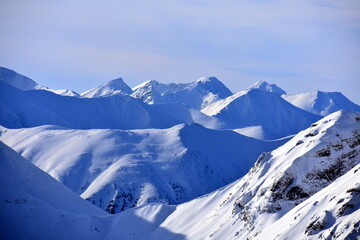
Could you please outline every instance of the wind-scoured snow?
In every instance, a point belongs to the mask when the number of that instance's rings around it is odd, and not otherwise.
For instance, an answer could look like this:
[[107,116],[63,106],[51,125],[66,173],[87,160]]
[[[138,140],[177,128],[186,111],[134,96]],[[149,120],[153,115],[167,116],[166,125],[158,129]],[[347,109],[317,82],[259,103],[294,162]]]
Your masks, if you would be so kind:
[[198,80],[194,82],[188,83],[184,83],[174,84],[176,83],[164,84],[160,83],[154,80],[147,81],[133,88],[134,93],[131,95],[135,98],[141,99],[143,101],[150,104],[163,103],[182,103],[191,108],[197,109],[201,109],[214,102],[218,100],[226,98],[232,94],[230,90],[222,83],[218,79],[214,77],[203,77]]
[[342,109],[353,111],[360,111],[360,106],[352,102],[341,93],[339,92],[331,92],[313,91],[313,92],[297,94],[293,95],[284,95],[283,98],[292,104],[304,110],[320,115],[325,116]]
[[270,226],[264,229],[263,232],[255,239],[292,239],[296,236],[297,239],[359,239],[360,235],[360,163],[344,175],[335,180],[332,184],[325,188],[291,210],[279,220]]
[[110,96],[116,94],[122,94],[127,95],[132,93],[132,91],[130,87],[124,82],[122,78],[118,78],[92,89],[85,92],[81,94],[81,96],[90,98],[95,97],[99,97]]
[[261,126],[265,132],[269,130],[269,135],[279,138],[298,133],[299,131],[308,127],[311,123],[320,119],[320,116],[307,112],[292,105],[276,94],[256,89],[252,89],[239,92],[223,100],[218,101],[201,110],[202,112],[210,116],[214,116],[220,120],[227,123],[229,128],[241,128],[253,126]]
[[66,129],[53,126],[43,126],[35,128],[13,129],[2,129],[1,140],[13,148],[37,166],[74,191],[97,206],[112,213],[116,213],[132,207],[141,206],[151,202],[161,202],[175,204],[184,202],[212,191],[231,182],[247,173],[257,158],[262,152],[272,150],[288,140],[283,140],[268,142],[246,137],[231,131],[219,131],[207,129],[198,124],[188,125],[181,124],[168,129],[128,130],[128,131],[104,129],[92,130],[78,130]]

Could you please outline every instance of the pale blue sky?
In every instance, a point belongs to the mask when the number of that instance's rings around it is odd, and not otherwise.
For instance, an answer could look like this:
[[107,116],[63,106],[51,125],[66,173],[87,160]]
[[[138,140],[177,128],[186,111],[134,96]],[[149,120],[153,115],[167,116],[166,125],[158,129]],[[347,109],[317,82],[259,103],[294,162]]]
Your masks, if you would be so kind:
[[21,0],[0,0],[0,65],[21,73],[50,88],[66,88],[80,92],[87,90],[114,78],[121,77],[132,87],[146,80],[155,79],[161,82],[187,82],[194,81],[202,76],[216,76],[234,92],[244,89],[255,81],[262,80],[277,84],[290,93],[304,92],[318,89],[326,91],[341,91],[353,101],[360,104],[360,0],[301,0],[246,0],[222,1],[218,0],[198,1],[155,0],[151,1],[140,0],[126,1],[90,1]]

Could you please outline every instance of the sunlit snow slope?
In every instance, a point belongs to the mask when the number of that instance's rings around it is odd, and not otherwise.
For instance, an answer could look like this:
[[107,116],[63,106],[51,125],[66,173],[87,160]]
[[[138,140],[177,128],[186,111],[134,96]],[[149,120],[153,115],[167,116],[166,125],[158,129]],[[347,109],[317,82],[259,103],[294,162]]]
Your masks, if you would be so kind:
[[339,110],[344,109],[354,111],[360,111],[360,106],[359,106],[352,102],[341,93],[339,92],[331,92],[313,91],[315,92],[304,93],[292,95],[283,95],[283,98],[292,104],[304,110],[317,114],[324,116],[328,115]]

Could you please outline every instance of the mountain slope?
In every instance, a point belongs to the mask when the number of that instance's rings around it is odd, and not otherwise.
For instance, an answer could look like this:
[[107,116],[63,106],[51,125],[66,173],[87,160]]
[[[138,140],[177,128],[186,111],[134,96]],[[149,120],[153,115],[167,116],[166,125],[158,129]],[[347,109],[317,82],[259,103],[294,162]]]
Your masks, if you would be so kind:
[[246,137],[231,131],[219,131],[207,129],[198,124],[192,125],[181,124],[164,130],[155,129],[123,131],[119,130],[77,130],[67,129],[51,126],[45,126],[28,129],[3,129],[1,140],[13,148],[42,169],[74,191],[101,208],[112,213],[119,212],[132,207],[145,205],[149,202],[164,202],[174,204],[182,203],[209,192],[227,184],[244,175],[251,167],[256,159],[262,152],[272,150],[282,144],[287,140],[267,142]]
[[358,239],[360,235],[360,182],[355,180],[360,180],[360,166],[359,164],[350,170],[345,175],[340,177],[333,183],[302,203],[297,206],[269,227],[265,228],[263,232],[256,239],[287,239],[296,237],[298,239],[319,238],[330,239]]
[[[345,234],[354,229],[358,228],[358,224],[353,225],[359,218],[357,194],[358,180],[350,183],[349,178],[358,179],[359,173],[353,174],[360,162],[360,113],[341,111],[328,116],[316,123],[311,127],[301,132],[284,145],[270,153],[263,154],[248,173],[241,179],[209,194],[178,206],[174,212],[160,225],[168,230],[186,235],[190,239],[204,239],[208,238],[221,239],[250,239],[255,238],[267,227],[270,232],[272,228],[272,224],[287,214],[291,214],[301,209],[300,204],[304,202],[302,206],[306,206],[301,214],[307,215],[304,221],[309,220],[308,210],[309,202],[305,202],[308,198],[312,205],[315,199],[310,197],[320,191],[322,196],[330,189],[334,189],[333,194],[340,190],[342,195],[349,197],[331,211],[338,211],[345,203],[344,214],[357,212],[345,218],[350,223],[349,230],[344,231]],[[283,229],[285,234],[294,230],[303,231],[304,222],[300,226],[284,224],[285,220],[275,226]],[[340,184],[332,185],[323,191],[322,190],[350,170],[350,175],[344,177],[344,188],[339,189]],[[291,222],[302,221],[293,215],[285,217]],[[320,197],[318,206],[320,215],[323,209],[322,197]],[[342,220],[341,216],[337,219],[328,219],[332,223],[338,223]],[[355,208],[346,208],[348,200]],[[298,236],[292,236],[292,240],[302,238]],[[317,218],[315,216],[307,225],[315,225],[310,223]],[[317,212],[316,204],[311,212]],[[156,231],[151,239],[157,239]],[[264,232],[264,240],[267,234]]]
[[329,92],[316,91],[312,92],[292,95],[284,95],[283,98],[292,104],[304,110],[320,115],[325,116],[342,109],[353,111],[360,111],[360,106],[359,106],[352,102],[341,93],[339,92]]
[[200,109],[220,99],[226,98],[232,94],[230,90],[222,83],[218,79],[214,77],[203,77],[196,81],[191,83],[183,83],[177,84],[173,83],[167,84],[158,83],[158,82],[154,80],[148,81],[133,88],[134,93],[131,95],[134,97],[140,99],[145,102],[150,104],[163,103],[182,103],[189,107],[196,109]]
[[131,88],[124,82],[122,78],[118,78],[92,89],[87,91],[81,94],[81,96],[90,98],[93,97],[99,97],[108,96],[121,93],[122,94],[131,94],[132,92]]
[[252,126],[260,126],[278,136],[276,137],[282,137],[294,134],[308,127],[311,123],[320,119],[320,116],[315,115],[298,108],[285,101],[279,96],[277,94],[271,93],[256,89],[246,90],[235,94],[223,100],[218,101],[201,110],[202,112],[210,116],[214,116],[224,122],[229,123],[228,128],[240,128]]
[[186,108],[181,104],[164,104],[151,106],[129,96],[124,96],[120,94],[106,97],[96,98],[83,98],[57,95],[47,91],[41,90],[31,90],[23,91],[13,87],[3,82],[0,82],[0,124],[6,127],[11,128],[31,127],[43,125],[56,125],[65,127],[81,129],[98,128],[131,129],[156,128],[167,128],[182,123],[187,123],[198,122],[205,125],[216,125],[216,119],[206,116],[199,112],[195,112]]

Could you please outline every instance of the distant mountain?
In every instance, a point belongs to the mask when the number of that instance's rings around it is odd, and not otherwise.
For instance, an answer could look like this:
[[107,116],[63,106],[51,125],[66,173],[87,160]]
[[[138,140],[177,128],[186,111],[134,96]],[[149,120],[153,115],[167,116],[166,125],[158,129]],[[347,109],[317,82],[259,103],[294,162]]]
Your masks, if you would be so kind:
[[195,112],[186,108],[181,104],[163,104],[151,106],[129,96],[124,96],[120,94],[98,98],[83,98],[67,96],[61,96],[45,90],[30,90],[24,91],[13,87],[3,82],[0,82],[0,124],[6,127],[11,128],[33,127],[43,125],[56,125],[71,128],[81,129],[98,128],[130,129],[157,128],[167,128],[182,123],[191,123],[195,121],[205,126],[216,125],[216,119],[207,116],[199,112]]
[[261,126],[264,131],[270,131],[272,136],[282,137],[294,134],[308,127],[311,123],[320,119],[321,117],[298,108],[289,103],[283,99],[277,94],[256,89],[242,91],[210,105],[203,109],[202,112],[210,116],[214,116],[220,120],[229,124],[228,128],[241,128],[253,126]]
[[133,88],[134,94],[133,92],[132,96],[150,104],[165,103],[182,103],[189,107],[196,109],[200,109],[205,107],[210,104],[220,99],[226,98],[232,94],[230,90],[222,83],[218,79],[214,77],[203,77],[196,81],[191,83],[181,83],[177,84],[173,83],[167,84],[158,83],[157,81],[153,80],[145,82]]
[[81,96],[86,97],[92,98],[93,97],[101,97],[108,96],[116,94],[123,94],[127,95],[132,93],[132,91],[130,87],[124,82],[122,78],[117,78],[95,88],[85,92],[81,94]]
[[[315,123],[309,128],[296,135],[293,139],[274,151],[261,155],[250,171],[242,178],[237,181],[207,195],[177,206],[176,210],[168,216],[161,226],[169,230],[185,235],[187,239],[204,239],[209,238],[220,239],[313,239],[321,237],[325,239],[355,239],[359,234],[359,221],[360,217],[359,202],[359,184],[360,170],[360,113],[344,111],[338,111]],[[160,230],[154,232],[149,239],[156,239],[162,234]]]
[[53,126],[43,126],[35,128],[19,129],[2,129],[1,134],[1,140],[13,148],[36,165],[72,190],[99,207],[111,213],[117,213],[133,207],[142,206],[149,203],[163,202],[173,204],[182,203],[210,192],[229,183],[246,174],[257,158],[262,152],[274,149],[287,141],[262,141],[240,135],[232,131],[219,131],[207,129],[198,124],[187,125],[181,124],[168,129],[126,130],[80,130],[66,129]]
[[325,116],[342,109],[353,111],[360,111],[360,106],[352,102],[341,93],[339,92],[331,92],[313,91],[313,92],[291,95],[284,95],[283,98],[294,105],[304,110],[320,115]]
[[12,70],[2,67],[0,67],[0,81],[2,81],[16,88],[23,90],[46,90],[52,92],[53,92],[59,95],[70,96],[78,96],[80,95],[75,92],[67,89],[50,89],[44,86],[40,85],[31,79],[16,72]]
[[10,85],[19,89],[26,90],[43,89],[47,88],[45,87],[40,85],[31,79],[16,72],[10,69],[4,68],[5,67],[0,67],[0,81],[2,81]]
[[246,90],[257,89],[262,91],[274,93],[280,95],[286,94],[286,92],[275,84],[270,84],[264,81],[259,81],[257,82],[246,89]]

